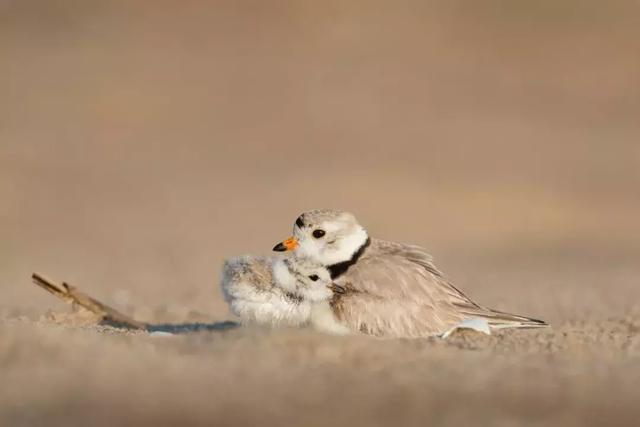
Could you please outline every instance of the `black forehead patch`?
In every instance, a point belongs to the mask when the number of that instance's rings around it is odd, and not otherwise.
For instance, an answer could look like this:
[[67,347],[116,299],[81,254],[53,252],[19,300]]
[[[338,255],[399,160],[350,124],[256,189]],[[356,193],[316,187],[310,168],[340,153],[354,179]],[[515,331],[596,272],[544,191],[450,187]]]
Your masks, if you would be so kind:
[[303,220],[303,216],[302,215],[298,217],[295,222],[296,225],[301,228],[305,225]]

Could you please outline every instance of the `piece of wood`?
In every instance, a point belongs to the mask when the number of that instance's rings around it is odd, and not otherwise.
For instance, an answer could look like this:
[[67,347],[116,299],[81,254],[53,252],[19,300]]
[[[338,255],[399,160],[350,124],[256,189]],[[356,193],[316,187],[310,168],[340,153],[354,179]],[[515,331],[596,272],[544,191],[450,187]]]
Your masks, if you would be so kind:
[[53,295],[70,304],[75,304],[97,315],[100,319],[101,324],[122,328],[137,330],[148,330],[148,324],[140,322],[114,309],[79,291],[75,288],[63,282],[61,287],[51,280],[37,273],[32,273],[32,279],[34,283]]

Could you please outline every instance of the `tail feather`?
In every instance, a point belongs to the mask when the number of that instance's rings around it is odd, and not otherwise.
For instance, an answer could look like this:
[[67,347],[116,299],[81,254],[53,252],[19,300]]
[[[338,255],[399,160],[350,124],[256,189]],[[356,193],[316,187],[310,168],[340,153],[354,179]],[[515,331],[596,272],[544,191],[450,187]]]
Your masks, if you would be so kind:
[[499,311],[490,309],[483,308],[482,310],[473,310],[465,312],[464,314],[475,317],[486,319],[489,325],[493,329],[520,328],[542,328],[549,327],[548,323],[541,320]]

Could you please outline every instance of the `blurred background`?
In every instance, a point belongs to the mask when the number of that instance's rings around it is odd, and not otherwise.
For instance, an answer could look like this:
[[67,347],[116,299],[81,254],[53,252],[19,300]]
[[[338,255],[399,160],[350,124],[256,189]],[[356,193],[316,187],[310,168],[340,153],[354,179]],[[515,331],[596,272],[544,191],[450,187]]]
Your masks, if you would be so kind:
[[375,237],[425,245],[455,284],[483,304],[559,322],[590,316],[608,317],[630,310],[639,296],[640,265],[640,6],[637,1],[515,0],[462,1],[159,1],[1,0],[0,5],[0,267],[0,309],[9,314],[38,313],[58,303],[29,283],[34,270],[70,283],[144,320],[227,319],[229,315],[217,285],[222,259],[239,254],[268,254],[275,243],[288,236],[297,214],[309,209],[327,207],[353,211]]

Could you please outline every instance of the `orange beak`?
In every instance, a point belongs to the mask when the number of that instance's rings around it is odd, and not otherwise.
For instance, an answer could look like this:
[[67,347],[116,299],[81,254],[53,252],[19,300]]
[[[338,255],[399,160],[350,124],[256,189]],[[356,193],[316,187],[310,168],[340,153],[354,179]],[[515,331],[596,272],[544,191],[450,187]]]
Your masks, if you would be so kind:
[[290,251],[294,250],[298,245],[298,241],[293,237],[290,238],[277,244],[273,249],[273,251],[281,252]]

